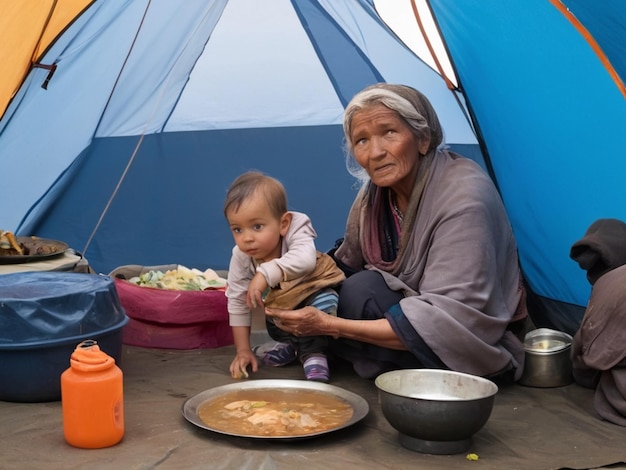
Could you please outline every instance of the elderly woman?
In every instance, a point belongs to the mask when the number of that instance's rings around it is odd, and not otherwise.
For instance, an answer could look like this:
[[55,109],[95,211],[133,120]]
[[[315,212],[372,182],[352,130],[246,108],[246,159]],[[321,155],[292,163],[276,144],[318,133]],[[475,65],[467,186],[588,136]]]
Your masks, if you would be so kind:
[[448,369],[489,377],[504,375],[518,380],[522,372],[524,352],[522,343],[511,330],[527,317],[515,240],[499,194],[487,174],[474,162],[445,150],[442,145],[443,134],[437,115],[426,97],[409,86],[377,84],[358,93],[347,106],[344,119],[344,130],[348,149],[364,183],[351,208],[343,241],[333,255],[348,277],[341,287],[337,318],[309,307],[293,311],[267,310],[281,329],[296,335],[330,335],[337,339],[337,354],[350,361],[359,375],[370,378],[390,369],[423,367]]

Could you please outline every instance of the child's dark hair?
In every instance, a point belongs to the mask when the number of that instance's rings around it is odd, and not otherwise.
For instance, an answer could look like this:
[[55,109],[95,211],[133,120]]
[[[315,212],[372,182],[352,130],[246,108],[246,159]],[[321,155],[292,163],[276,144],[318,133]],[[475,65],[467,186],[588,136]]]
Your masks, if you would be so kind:
[[242,204],[251,197],[257,194],[262,195],[265,199],[273,215],[279,218],[287,211],[287,198],[284,186],[276,179],[257,171],[250,171],[241,175],[234,180],[227,191],[224,207],[224,215],[226,216],[229,211],[238,211]]

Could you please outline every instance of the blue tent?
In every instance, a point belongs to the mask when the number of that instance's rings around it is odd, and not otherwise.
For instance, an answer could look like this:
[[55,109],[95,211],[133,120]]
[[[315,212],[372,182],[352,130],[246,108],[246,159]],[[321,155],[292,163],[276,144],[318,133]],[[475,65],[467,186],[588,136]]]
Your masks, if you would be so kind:
[[0,228],[64,241],[83,253],[98,272],[108,272],[121,265],[178,263],[202,269],[227,267],[232,241],[221,211],[227,185],[242,171],[259,168],[285,182],[291,208],[309,213],[318,232],[318,248],[326,250],[342,235],[345,219],[356,189],[344,166],[341,124],[342,109],[354,93],[368,84],[383,81],[409,84],[426,93],[440,114],[448,145],[485,165],[500,189],[518,239],[522,267],[533,296],[537,322],[570,331],[576,328],[591,290],[584,273],[568,256],[570,247],[594,220],[604,217],[626,219],[625,146],[620,132],[626,119],[626,103],[620,86],[582,30],[595,34],[611,64],[622,73],[626,7],[614,0],[590,7],[581,1],[571,1],[589,26],[577,29],[555,2],[532,0],[521,2],[431,0],[429,4],[457,74],[460,90],[453,91],[385,25],[371,0],[212,0],[122,0],[114,2],[95,1],[72,23],[40,61],[57,67],[50,79],[48,69],[33,68],[0,121],[0,198],[3,202]]
[[591,223],[600,218],[626,219],[626,142],[622,137],[626,119],[626,3],[616,0],[589,2],[578,0],[529,0],[521,2],[429,0],[457,74],[513,226],[518,243],[523,271],[531,290],[530,307],[537,326],[553,327],[573,333],[582,317],[591,290],[585,274],[569,256],[571,245],[582,237]]

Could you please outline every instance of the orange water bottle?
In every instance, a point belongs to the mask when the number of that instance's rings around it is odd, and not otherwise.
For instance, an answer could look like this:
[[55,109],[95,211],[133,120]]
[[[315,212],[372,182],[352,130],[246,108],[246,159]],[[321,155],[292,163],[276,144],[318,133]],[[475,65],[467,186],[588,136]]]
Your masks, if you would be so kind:
[[64,436],[67,442],[75,447],[95,449],[112,446],[120,442],[124,434],[123,385],[123,375],[121,369],[115,364],[115,360],[102,351],[95,340],[87,340],[78,344],[70,359],[70,367],[61,374],[61,393]]

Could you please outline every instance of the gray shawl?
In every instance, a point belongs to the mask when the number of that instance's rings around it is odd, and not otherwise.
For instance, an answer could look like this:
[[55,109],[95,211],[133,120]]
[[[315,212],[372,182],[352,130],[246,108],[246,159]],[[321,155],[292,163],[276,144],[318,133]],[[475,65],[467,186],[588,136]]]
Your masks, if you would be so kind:
[[447,151],[433,150],[429,165],[422,165],[424,183],[422,188],[415,190],[403,223],[401,246],[397,259],[390,269],[374,265],[363,248],[368,242],[367,229],[371,214],[376,210],[371,207],[372,191],[381,190],[370,184],[365,185],[354,202],[349,215],[344,241],[334,254],[338,259],[354,269],[375,269],[381,272],[390,288],[403,291],[405,296],[400,305],[405,316],[424,340],[450,369],[482,376],[492,376],[514,368],[516,380],[521,376],[524,357],[523,344],[507,328],[518,310],[526,316],[516,243],[499,194],[487,174],[471,160],[454,156]]
[[573,371],[574,378],[578,384],[595,389],[594,406],[598,414],[605,419],[621,426],[626,426],[626,347],[626,330],[625,326],[626,308],[626,265],[622,265],[599,277],[593,287],[589,302],[581,326],[574,336],[572,347]]

